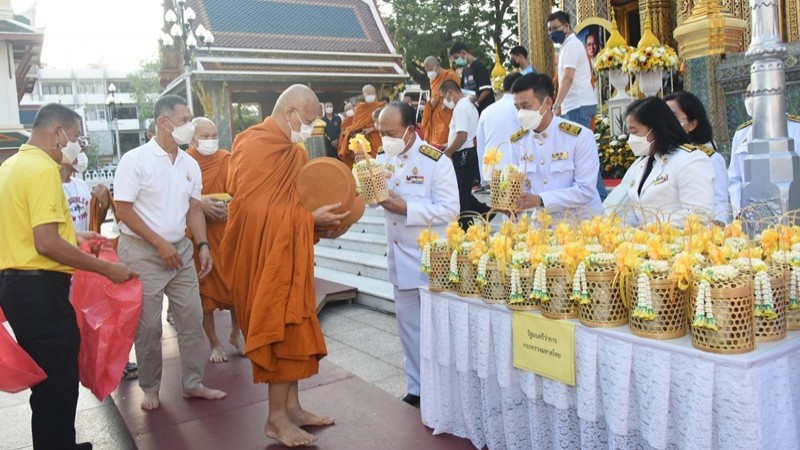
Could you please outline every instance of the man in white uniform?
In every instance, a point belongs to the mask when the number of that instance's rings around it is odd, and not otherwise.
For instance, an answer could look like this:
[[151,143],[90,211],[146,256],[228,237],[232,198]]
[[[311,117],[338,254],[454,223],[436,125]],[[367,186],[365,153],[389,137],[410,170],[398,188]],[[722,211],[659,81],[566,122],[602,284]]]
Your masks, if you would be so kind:
[[[154,119],[156,123],[156,136],[145,144],[124,154],[114,175],[115,202],[120,223],[119,258],[137,271],[143,286],[143,304],[135,340],[137,361],[139,365],[139,384],[145,394],[141,406],[145,410],[157,409],[160,405],[159,395],[162,360],[161,343],[163,299],[165,292],[171,305],[178,335],[184,396],[216,400],[227,396],[224,392],[206,387],[202,384],[205,364],[204,338],[198,278],[202,279],[211,272],[212,262],[201,201],[202,178],[198,163],[178,147],[190,143],[194,135],[191,112],[183,98],[173,95],[160,97],[154,107]],[[192,244],[186,236],[187,225],[198,246],[201,269],[199,275],[195,270]]]
[[528,74],[516,81],[512,87],[515,105],[519,109],[518,119],[523,128],[510,137],[511,141],[522,145],[515,146],[514,161],[527,175],[519,205],[521,209],[544,208],[557,220],[568,216],[588,218],[601,212],[602,206],[596,185],[599,168],[598,150],[593,134],[590,130],[556,116],[552,110],[554,87],[549,77],[541,74]]
[[459,206],[456,176],[450,160],[437,150],[418,137],[415,131],[415,114],[413,109],[401,102],[393,102],[383,109],[378,120],[378,125],[383,141],[383,152],[377,156],[378,162],[385,164],[392,177],[388,181],[391,190],[389,199],[381,203],[386,212],[386,233],[388,240],[388,269],[390,282],[394,285],[394,294],[396,313],[404,355],[404,363],[408,377],[407,395],[403,397],[404,401],[415,406],[419,405],[420,387],[420,298],[418,288],[427,284],[427,276],[419,271],[421,252],[417,243],[417,236],[433,222],[433,230],[443,236],[446,225],[457,218]]
[[512,161],[512,146],[509,142],[509,136],[521,128],[517,117],[517,112],[511,91],[512,84],[523,75],[519,72],[513,72],[504,78],[503,85],[504,93],[501,99],[486,108],[478,120],[477,141],[477,148],[479,165],[481,172],[481,178],[485,181],[491,180],[492,174],[484,171],[483,156],[488,148],[499,147],[503,157],[497,167],[501,168]]

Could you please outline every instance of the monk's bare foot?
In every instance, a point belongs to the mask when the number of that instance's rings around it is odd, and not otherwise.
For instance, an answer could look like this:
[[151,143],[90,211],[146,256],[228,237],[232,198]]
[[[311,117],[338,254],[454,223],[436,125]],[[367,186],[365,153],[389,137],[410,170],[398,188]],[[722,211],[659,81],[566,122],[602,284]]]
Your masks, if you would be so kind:
[[240,336],[238,334],[236,335],[232,335],[229,340],[230,344],[234,347],[240,356],[246,356],[246,353],[244,344]]
[[299,427],[306,426],[326,426],[335,424],[335,419],[330,416],[319,416],[305,410],[300,407],[288,410],[289,417],[292,422]]
[[217,400],[224,399],[227,395],[224,391],[208,388],[204,386],[199,387],[194,389],[184,391],[183,395],[185,399],[186,398],[198,398],[210,400]]
[[285,446],[290,447],[295,447],[309,445],[315,442],[318,437],[304,431],[287,418],[279,419],[270,418],[265,425],[265,432],[266,436],[276,440]]
[[228,361],[227,355],[225,353],[224,349],[220,346],[212,348],[212,352],[209,361],[213,363],[222,363]]
[[144,410],[155,410],[160,407],[160,403],[158,391],[153,391],[149,392],[145,392],[144,397],[141,404],[141,408]]

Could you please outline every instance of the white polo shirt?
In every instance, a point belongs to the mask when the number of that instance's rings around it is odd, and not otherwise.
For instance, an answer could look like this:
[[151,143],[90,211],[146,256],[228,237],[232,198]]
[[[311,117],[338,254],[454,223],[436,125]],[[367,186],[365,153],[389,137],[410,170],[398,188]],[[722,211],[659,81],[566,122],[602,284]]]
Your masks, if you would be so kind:
[[579,40],[574,33],[571,33],[563,43],[559,52],[558,71],[559,80],[563,80],[565,76],[565,72],[567,68],[573,68],[575,71],[572,84],[561,105],[561,113],[563,114],[583,106],[597,105],[597,100],[594,89],[591,82],[592,70],[584,45]]
[[[152,139],[147,143],[128,152],[120,159],[114,180],[114,200],[133,203],[133,208],[149,228],[169,242],[176,243],[185,236],[186,218],[191,197],[201,202],[202,182],[201,172],[197,162],[180,149],[173,165],[169,154],[160,147],[156,140]],[[139,237],[123,223],[119,223],[121,233]]]
[[449,126],[449,130],[448,145],[454,142],[457,133],[462,131],[467,133],[467,139],[458,150],[475,147],[475,139],[477,132],[479,116],[477,109],[468,97],[464,96],[458,102],[455,107]]

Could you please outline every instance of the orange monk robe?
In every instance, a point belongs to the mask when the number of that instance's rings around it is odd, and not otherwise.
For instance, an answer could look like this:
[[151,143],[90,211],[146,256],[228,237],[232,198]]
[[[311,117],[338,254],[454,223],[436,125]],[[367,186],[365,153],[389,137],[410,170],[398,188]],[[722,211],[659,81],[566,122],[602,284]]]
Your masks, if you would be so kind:
[[373,114],[376,109],[386,106],[383,102],[379,102],[367,103],[363,102],[357,104],[354,108],[354,112],[353,121],[344,134],[344,139],[340,139],[338,157],[350,167],[351,169],[354,161],[353,152],[349,150],[349,140],[357,134],[361,133],[363,129],[373,128],[373,131],[365,136],[370,143],[371,149],[370,153],[373,158],[377,156],[377,151],[382,145],[382,141],[373,119]]
[[[348,129],[352,123],[354,117],[345,115],[341,125],[341,130],[338,142],[337,156],[349,166],[352,167],[354,159],[353,155],[348,151],[348,145],[342,143],[346,142],[346,138]],[[349,163],[347,162],[349,157]]]
[[297,381],[317,373],[320,359],[328,353],[315,311],[314,254],[315,233],[313,214],[301,205],[295,183],[299,171],[309,159],[302,145],[292,144],[271,118],[267,120],[240,133],[234,142],[228,177],[227,192],[233,196],[228,211],[228,222],[219,260],[222,276],[231,292],[237,317],[245,337],[247,357],[252,361],[254,381],[270,383]]
[[439,90],[442,83],[448,80],[452,80],[460,86],[462,81],[454,71],[447,69],[442,69],[438,76],[431,81],[431,89],[430,93],[431,99],[436,101],[435,108],[429,100],[423,113],[422,126],[426,142],[439,146],[446,146],[449,135],[449,127],[453,112],[453,110],[444,107],[443,100]]
[[[200,281],[200,295],[204,314],[212,313],[216,309],[229,309],[233,305],[230,294],[220,274],[220,246],[225,232],[226,222],[207,222],[207,239],[210,245],[211,256],[214,262],[211,273],[204,279]],[[202,177],[202,195],[226,193],[226,185],[231,154],[227,151],[221,149],[209,156],[202,155],[193,147],[187,150],[187,154],[196,160],[200,166]],[[201,269],[201,264],[199,260],[199,249],[194,243],[194,259],[197,270]]]

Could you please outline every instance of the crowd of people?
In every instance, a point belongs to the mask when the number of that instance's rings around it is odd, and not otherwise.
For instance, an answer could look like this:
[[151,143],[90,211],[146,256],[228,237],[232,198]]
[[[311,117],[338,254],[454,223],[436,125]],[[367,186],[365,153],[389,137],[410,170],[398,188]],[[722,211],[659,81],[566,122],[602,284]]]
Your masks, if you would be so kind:
[[[203,384],[206,359],[219,364],[229,358],[216,333],[213,311],[229,310],[232,323],[231,346],[252,361],[253,382],[269,384],[269,409],[264,434],[288,446],[311,444],[317,439],[301,427],[332,425],[334,418],[309,412],[299,404],[298,381],[316,374],[327,351],[315,310],[313,245],[321,238],[334,239],[347,231],[335,203],[310,212],[300,204],[294,181],[308,158],[302,143],[311,136],[315,120],[325,120],[326,154],[352,166],[360,157],[347,148],[351,137],[362,133],[371,144],[371,156],[384,165],[391,192],[384,203],[389,281],[394,285],[394,297],[408,380],[404,401],[415,406],[420,403],[420,288],[428,282],[419,269],[418,234],[430,227],[442,234],[448,223],[460,218],[462,227],[470,227],[469,213],[489,216],[493,211],[473,194],[493,177],[481,162],[488,148],[502,149],[500,165],[513,164],[526,175],[517,210],[545,209],[556,218],[583,218],[612,211],[639,225],[668,220],[680,228],[687,214],[701,212],[709,223],[726,224],[741,208],[743,161],[753,128],[746,124],[735,134],[730,168],[716,149],[707,113],[698,98],[687,92],[633,101],[625,113],[630,148],[637,157],[619,186],[606,198],[592,122],[597,110],[589,53],[598,51],[591,34],[583,44],[576,38],[568,14],[558,10],[544,24],[554,44],[560,46],[556,78],[535,71],[524,47],[514,47],[509,56],[517,70],[505,77],[502,95],[496,99],[487,67],[461,42],[450,47],[448,65],[430,55],[423,64],[431,85],[430,98],[415,111],[412,97],[392,102],[380,98],[374,85],[364,85],[360,101],[346,104],[340,116],[331,101],[321,105],[314,91],[302,85],[291,86],[280,95],[269,118],[237,135],[230,152],[219,148],[216,123],[205,117],[194,117],[183,98],[167,94],[156,101],[150,140],[123,155],[115,175],[113,198],[103,185],[90,189],[73,175],[87,169],[80,142],[80,116],[60,104],[48,104],[38,111],[29,142],[0,167],[0,249],[0,304],[20,344],[49,376],[31,389],[32,427],[35,449],[91,448],[91,443],[76,444],[74,426],[78,379],[78,330],[69,298],[71,274],[77,269],[101,273],[116,284],[138,276],[144,292],[135,343],[143,410],[160,408],[162,311],[165,296],[178,334],[184,396],[220,401],[226,393]],[[101,239],[99,228],[111,206],[120,230],[118,264],[105,263],[77,249],[79,243]],[[789,135],[800,142],[800,125],[790,120]],[[208,340],[212,355],[207,359],[204,340]]]

